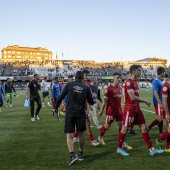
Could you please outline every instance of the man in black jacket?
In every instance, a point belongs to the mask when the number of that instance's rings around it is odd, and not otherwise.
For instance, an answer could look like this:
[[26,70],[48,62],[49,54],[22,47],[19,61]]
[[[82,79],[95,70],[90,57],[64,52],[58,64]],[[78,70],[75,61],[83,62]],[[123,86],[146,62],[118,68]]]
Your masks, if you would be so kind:
[[[60,104],[66,95],[67,95],[66,111],[65,124],[65,128],[64,130],[67,135],[67,143],[70,154],[69,165],[73,164],[75,161],[79,160],[83,160],[83,152],[85,140],[84,139],[84,132],[86,129],[86,123],[85,125],[86,116],[85,107],[86,99],[90,105],[94,104],[91,92],[89,87],[85,85],[82,81],[84,77],[84,75],[82,71],[77,71],[75,77],[76,81],[71,82],[67,83],[64,89],[57,99],[56,105],[56,109],[57,111]],[[74,153],[74,147],[73,134],[75,131],[75,127],[76,127],[79,137],[79,151],[77,157]]]
[[[40,96],[38,91],[41,90],[41,86],[39,82],[38,81],[38,74],[34,74],[34,79],[30,82],[29,83],[26,90],[26,97],[27,99],[30,98],[30,103],[31,117],[31,121],[39,120],[40,119],[38,115],[40,111],[42,105]],[[37,108],[35,116],[34,114],[34,105],[35,101],[37,104]]]

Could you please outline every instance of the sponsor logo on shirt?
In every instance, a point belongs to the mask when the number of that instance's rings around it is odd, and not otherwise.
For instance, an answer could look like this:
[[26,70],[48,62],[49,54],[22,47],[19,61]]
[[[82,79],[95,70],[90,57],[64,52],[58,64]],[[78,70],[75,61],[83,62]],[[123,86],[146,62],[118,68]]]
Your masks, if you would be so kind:
[[74,92],[81,93],[82,93],[82,90],[83,88],[79,86],[75,86],[73,87],[74,91]]

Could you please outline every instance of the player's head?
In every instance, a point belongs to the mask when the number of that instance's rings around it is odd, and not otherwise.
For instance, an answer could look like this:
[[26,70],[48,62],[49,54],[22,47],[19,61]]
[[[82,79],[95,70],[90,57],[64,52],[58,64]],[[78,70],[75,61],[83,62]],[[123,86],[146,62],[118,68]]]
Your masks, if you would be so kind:
[[141,66],[139,65],[135,65],[135,64],[131,66],[130,69],[130,74],[134,76],[134,78],[137,78],[141,76]]
[[90,76],[90,80],[92,84],[96,85],[98,81],[96,76],[92,76],[91,78]]
[[68,82],[69,82],[73,81],[74,77],[73,75],[69,75],[68,78]]
[[39,76],[38,78],[38,74],[34,74],[34,79],[37,80],[38,80]]
[[166,72],[164,78],[165,83],[166,82],[169,82],[170,81],[169,76]]
[[130,71],[127,71],[126,73],[126,77],[127,79],[130,78],[130,74],[131,76]]
[[84,79],[84,75],[83,71],[77,71],[75,75],[75,79],[78,80],[83,80]]
[[113,83],[117,84],[118,85],[121,81],[121,74],[117,72],[116,71],[113,75]]
[[7,82],[10,82],[12,80],[9,78],[7,78]]
[[60,78],[61,83],[62,82],[64,82],[64,77],[62,75]]
[[84,76],[84,81],[85,81],[89,80],[90,76],[90,72],[86,69],[83,70]]
[[55,77],[54,80],[54,82],[58,82],[58,77]]
[[157,76],[162,77],[164,77],[165,73],[165,69],[162,67],[158,67],[157,70]]

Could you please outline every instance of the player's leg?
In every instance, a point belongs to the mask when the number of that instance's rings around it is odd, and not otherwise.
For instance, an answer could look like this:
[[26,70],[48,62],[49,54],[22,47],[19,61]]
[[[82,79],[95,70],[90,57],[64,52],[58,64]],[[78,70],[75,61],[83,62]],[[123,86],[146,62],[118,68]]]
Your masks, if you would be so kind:
[[96,105],[89,105],[89,109],[90,111],[89,112],[92,118],[94,123],[98,129],[101,129],[101,125],[99,123],[97,116],[96,109]]
[[148,126],[148,130],[152,129],[153,126],[158,125],[159,129],[159,134],[160,136],[163,132],[163,117],[162,116],[163,112],[162,108],[160,108],[158,104],[154,104],[155,111],[156,117],[156,119],[152,121],[150,125]]
[[31,117],[31,121],[35,121],[34,112],[34,102],[35,102],[34,98],[30,98],[30,105]]
[[134,131],[134,124],[130,126],[129,131],[130,134],[136,135],[137,133],[138,132]]
[[83,160],[84,159],[83,154],[85,141],[84,136],[84,131],[86,130],[86,126],[85,121],[86,117],[85,116],[81,116],[83,117],[76,118],[76,126],[79,137],[79,151],[77,155],[77,156],[79,160]]
[[0,112],[2,112],[1,108],[3,105],[3,98],[4,97],[0,96]]
[[92,133],[90,126],[90,122],[87,112],[86,115],[86,122],[85,120],[86,126],[86,131],[88,135],[92,145],[94,146],[98,146],[100,143],[95,140]]
[[[133,148],[130,146],[124,141],[122,145],[122,148],[129,150],[131,150]],[[122,128],[122,123],[121,119],[118,120],[117,118],[117,123],[119,131],[118,130],[118,134],[119,134]]]
[[6,107],[10,106],[9,105],[10,95],[9,93],[6,93]]
[[41,99],[40,97],[36,98],[35,97],[36,104],[37,102],[37,107],[35,117],[36,120],[39,120],[40,119],[38,115],[42,106]]
[[10,95],[9,99],[10,107],[12,107],[12,101],[13,93],[9,93],[9,97]]
[[160,136],[158,137],[160,138],[156,139],[156,145],[157,149],[161,149],[161,142],[165,139],[167,139],[166,144],[165,152],[170,152],[170,125],[169,121],[166,120],[167,128],[167,130],[163,132],[164,133]]
[[47,98],[48,102],[47,105],[50,106],[51,106],[50,101],[50,96],[48,91],[47,94]]
[[45,97],[44,98],[45,94],[44,93],[46,92],[42,92],[42,106],[45,107],[44,101]]
[[73,133],[75,130],[76,119],[74,117],[70,117],[66,116],[65,121],[64,132],[66,133],[67,141],[67,145],[70,155],[69,161],[68,164],[71,165],[76,161],[78,160],[74,152],[74,144],[73,137]]

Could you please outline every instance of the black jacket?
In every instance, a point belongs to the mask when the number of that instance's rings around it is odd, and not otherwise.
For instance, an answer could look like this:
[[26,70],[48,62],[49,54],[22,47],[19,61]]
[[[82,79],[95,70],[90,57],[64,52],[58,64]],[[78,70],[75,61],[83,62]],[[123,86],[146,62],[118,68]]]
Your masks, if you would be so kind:
[[89,87],[84,84],[81,80],[77,80],[72,82],[67,83],[64,89],[57,99],[56,106],[56,110],[58,110],[58,108],[61,102],[67,94],[66,112],[66,115],[69,116],[74,117],[74,116],[78,117],[84,115],[85,113],[85,105],[86,101],[91,105],[93,105],[94,104],[92,96],[92,94]]

